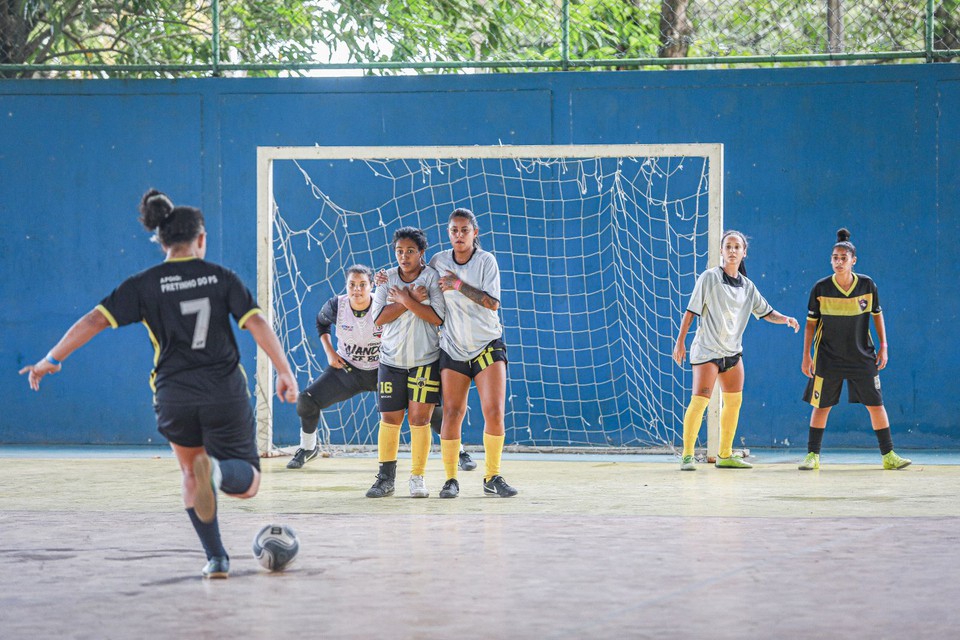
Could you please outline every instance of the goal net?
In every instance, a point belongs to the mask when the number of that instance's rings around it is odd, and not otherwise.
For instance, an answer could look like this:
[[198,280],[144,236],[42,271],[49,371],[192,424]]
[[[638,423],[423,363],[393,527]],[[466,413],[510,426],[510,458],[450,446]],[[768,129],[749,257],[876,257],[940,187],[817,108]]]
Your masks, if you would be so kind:
[[[468,208],[478,215],[481,245],[496,256],[501,270],[501,315],[509,359],[505,421],[507,446],[673,449],[681,441],[682,421],[691,381],[690,365],[678,366],[671,359],[682,311],[700,271],[717,263],[722,220],[722,144],[680,144],[676,145],[615,145],[440,147],[265,147],[258,149],[258,298],[279,334],[303,388],[328,365],[315,328],[316,314],[330,297],[345,292],[344,269],[355,262],[377,269],[395,266],[391,238],[401,225],[422,228],[430,241],[426,257],[451,248],[445,229],[454,208]],[[319,435],[324,445],[375,446],[378,417],[375,393],[365,393],[323,412]],[[299,421],[290,409],[275,421],[272,400],[273,370],[261,351],[257,369],[258,437],[261,453],[298,442]],[[484,421],[473,389],[463,430],[465,443],[481,443]],[[715,398],[708,413],[707,455],[715,455],[719,405]]]

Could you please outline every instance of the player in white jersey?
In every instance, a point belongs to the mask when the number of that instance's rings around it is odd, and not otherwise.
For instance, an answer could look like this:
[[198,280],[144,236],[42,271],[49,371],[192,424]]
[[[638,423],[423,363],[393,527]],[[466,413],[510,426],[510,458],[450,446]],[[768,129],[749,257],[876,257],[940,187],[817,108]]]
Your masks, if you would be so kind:
[[443,424],[441,430],[441,452],[447,480],[439,495],[443,498],[456,498],[459,493],[457,466],[462,424],[466,411],[471,380],[476,382],[485,424],[483,436],[486,468],[483,485],[485,494],[512,498],[518,491],[507,483],[499,473],[503,446],[507,356],[498,311],[500,304],[500,274],[496,258],[479,247],[479,228],[475,214],[466,209],[456,209],[449,218],[448,230],[453,250],[437,253],[431,260],[431,265],[441,274],[440,283],[447,311],[440,341],[440,363],[443,397]]
[[699,316],[700,322],[689,353],[693,371],[693,388],[692,397],[684,416],[681,470],[695,470],[694,449],[705,410],[718,377],[722,391],[721,433],[716,467],[721,468],[752,468],[750,464],[732,455],[732,445],[737,427],[744,383],[744,368],[742,360],[742,337],[751,314],[775,324],[785,324],[798,332],[798,321],[775,311],[746,276],[746,269],[743,262],[747,254],[747,240],[741,232],[730,230],[721,237],[721,266],[704,271],[698,279],[683,317],[673,354],[674,361],[681,365],[686,355],[685,338],[694,318]]
[[[329,366],[298,396],[297,411],[301,421],[300,446],[287,465],[287,469],[300,469],[307,462],[317,457],[320,452],[317,431],[320,415],[323,410],[363,392],[377,391],[377,382],[382,329],[374,323],[370,312],[372,305],[372,269],[363,265],[352,265],[345,270],[347,294],[331,297],[317,314],[316,326]],[[436,407],[431,418],[431,428],[438,433],[442,422],[442,411]],[[335,347],[331,337],[331,328],[337,340]]]
[[375,482],[366,495],[372,499],[393,495],[395,480],[400,428],[406,412],[411,434],[411,476],[409,484],[411,497],[428,498],[423,475],[431,444],[430,417],[440,400],[439,349],[438,329],[445,316],[445,303],[439,287],[437,272],[424,263],[424,254],[427,247],[426,235],[420,230],[412,227],[402,227],[395,232],[393,241],[398,267],[389,271],[387,284],[376,288],[371,315],[382,330],[378,378],[381,419],[378,435],[379,470]]

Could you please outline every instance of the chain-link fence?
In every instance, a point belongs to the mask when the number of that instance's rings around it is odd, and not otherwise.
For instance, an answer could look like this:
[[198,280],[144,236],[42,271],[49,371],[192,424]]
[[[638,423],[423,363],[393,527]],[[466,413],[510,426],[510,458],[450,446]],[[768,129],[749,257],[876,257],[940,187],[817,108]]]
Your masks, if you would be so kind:
[[315,72],[409,73],[460,70],[532,70],[751,65],[846,64],[897,60],[935,62],[960,60],[960,0],[384,0],[99,0],[93,1],[15,0],[0,4],[0,77],[143,77],[304,74]]

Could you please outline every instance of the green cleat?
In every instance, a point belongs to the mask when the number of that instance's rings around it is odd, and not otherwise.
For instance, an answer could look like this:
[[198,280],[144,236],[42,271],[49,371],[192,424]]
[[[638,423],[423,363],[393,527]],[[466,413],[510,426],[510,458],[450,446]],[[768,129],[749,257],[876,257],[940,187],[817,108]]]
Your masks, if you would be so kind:
[[886,470],[898,470],[910,465],[912,461],[908,459],[900,456],[892,450],[891,451],[883,455],[882,459],[883,463],[883,468]]
[[718,456],[714,465],[718,468],[731,469],[747,469],[754,468],[752,464],[745,462],[742,458],[733,456],[726,458],[722,458]]
[[811,452],[809,452],[797,468],[800,470],[820,470],[820,454]]
[[682,457],[680,468],[681,471],[692,471],[696,470],[696,468],[693,455],[688,455]]

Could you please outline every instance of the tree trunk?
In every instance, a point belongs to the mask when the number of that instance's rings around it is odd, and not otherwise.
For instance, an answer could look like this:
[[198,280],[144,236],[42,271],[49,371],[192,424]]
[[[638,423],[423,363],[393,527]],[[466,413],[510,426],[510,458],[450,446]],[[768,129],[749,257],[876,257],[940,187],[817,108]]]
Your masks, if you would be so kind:
[[[693,30],[693,26],[687,15],[689,0],[662,0],[659,25],[660,41],[660,57],[669,58],[683,58],[687,56]],[[668,65],[669,68],[681,68],[681,65]]]

